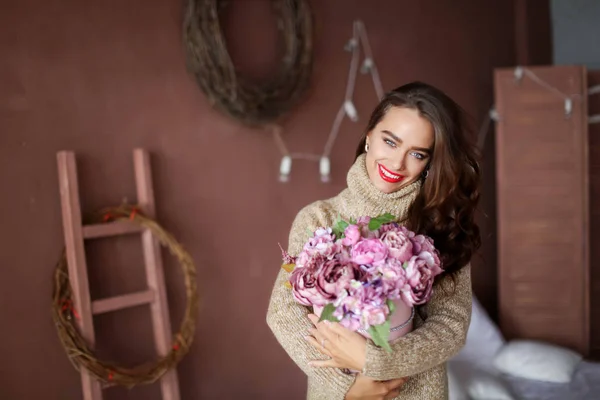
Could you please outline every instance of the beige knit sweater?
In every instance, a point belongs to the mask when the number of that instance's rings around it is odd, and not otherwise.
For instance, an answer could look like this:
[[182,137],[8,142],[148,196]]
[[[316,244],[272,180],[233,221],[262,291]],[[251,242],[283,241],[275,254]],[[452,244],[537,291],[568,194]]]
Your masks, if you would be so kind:
[[[378,380],[387,380],[400,377],[410,377],[396,399],[427,400],[448,399],[447,380],[445,362],[460,350],[464,344],[470,320],[471,296],[470,265],[460,270],[456,278],[456,286],[452,285],[451,277],[445,277],[435,285],[432,298],[423,308],[427,317],[425,323],[417,314],[413,331],[391,343],[393,353],[387,353],[368,340],[366,362],[366,375]],[[318,201],[302,209],[293,222],[289,238],[288,252],[295,256],[301,251],[304,244],[316,227],[332,225],[339,216],[346,219],[359,217],[364,215],[375,216],[388,212],[403,219],[408,208],[420,189],[420,183],[416,182],[392,194],[384,194],[373,186],[368,176],[363,155],[359,157],[349,171],[347,178],[348,187],[335,197],[328,200]],[[293,301],[290,289],[284,286],[284,282],[289,279],[289,274],[280,269],[273,290],[267,314],[267,322],[278,341],[292,359],[308,375],[308,387],[307,400],[342,400],[354,381],[354,377],[343,373],[338,369],[309,367],[308,361],[325,358],[305,340],[312,326],[307,316],[312,310]]]

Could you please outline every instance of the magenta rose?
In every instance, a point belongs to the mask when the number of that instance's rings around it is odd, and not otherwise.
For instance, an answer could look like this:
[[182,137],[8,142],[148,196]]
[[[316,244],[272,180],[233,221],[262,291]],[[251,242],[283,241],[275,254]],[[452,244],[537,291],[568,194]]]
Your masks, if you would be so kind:
[[329,302],[335,300],[342,291],[350,286],[350,282],[355,279],[359,279],[362,277],[363,273],[359,266],[353,263],[344,263],[340,260],[335,258],[330,260],[325,261],[318,274],[316,288],[323,297],[325,299]]
[[359,227],[356,225],[352,224],[347,227],[346,228],[344,232],[345,237],[342,240],[342,244],[345,246],[352,246],[357,243],[360,239],[361,237],[361,233]]
[[379,239],[364,239],[353,246],[351,251],[352,259],[356,264],[363,265],[373,265],[385,261],[388,255],[388,247]]
[[413,256],[413,245],[409,238],[405,234],[400,231],[395,230],[391,230],[384,233],[381,238],[382,242],[388,246],[390,256],[402,262],[407,261]]
[[409,304],[413,304],[417,305],[426,303],[430,298],[435,275],[432,270],[428,267],[426,261],[414,255],[405,265],[406,283],[402,292],[402,299]]

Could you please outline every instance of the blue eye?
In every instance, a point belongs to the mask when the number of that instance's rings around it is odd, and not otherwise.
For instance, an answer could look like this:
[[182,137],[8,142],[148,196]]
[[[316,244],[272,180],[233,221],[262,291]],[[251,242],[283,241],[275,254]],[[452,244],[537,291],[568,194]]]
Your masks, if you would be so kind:
[[384,139],[384,142],[389,146],[395,148],[396,146],[396,144],[392,141],[388,139]]
[[419,160],[422,160],[426,158],[426,156],[420,153],[414,152],[410,154],[412,155]]

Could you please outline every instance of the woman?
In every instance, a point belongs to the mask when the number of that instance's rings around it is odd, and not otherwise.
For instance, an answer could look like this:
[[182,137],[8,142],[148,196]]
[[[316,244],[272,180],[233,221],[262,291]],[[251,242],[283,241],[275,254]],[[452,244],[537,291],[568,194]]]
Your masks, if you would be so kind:
[[[283,285],[290,275],[281,269],[274,287],[266,320],[279,342],[289,355],[308,376],[308,400],[393,399],[437,400],[448,398],[445,362],[463,347],[470,321],[471,301],[470,259],[480,244],[479,230],[473,219],[479,196],[479,171],[474,149],[468,141],[464,114],[458,105],[441,91],[427,84],[415,82],[400,87],[386,94],[371,116],[366,133],[358,147],[356,159],[347,176],[348,187],[334,198],[313,203],[300,211],[292,224],[288,248],[289,254],[298,255],[313,229],[322,226],[331,226],[339,215],[345,219],[393,213],[408,229],[431,236],[442,258],[444,271],[435,282],[433,295],[428,303],[418,308],[414,321],[414,330],[391,343],[393,353],[388,353],[357,333],[350,331],[335,323],[317,323],[317,319],[308,309],[293,300],[291,290]],[[349,374],[347,370],[362,371],[358,374]]]

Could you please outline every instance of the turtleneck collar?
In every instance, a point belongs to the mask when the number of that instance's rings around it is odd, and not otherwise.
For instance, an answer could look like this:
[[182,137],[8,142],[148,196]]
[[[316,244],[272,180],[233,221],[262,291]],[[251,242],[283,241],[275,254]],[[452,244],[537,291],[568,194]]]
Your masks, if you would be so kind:
[[382,192],[375,187],[368,175],[365,162],[366,155],[363,154],[358,157],[349,171],[347,177],[348,189],[345,194],[343,207],[348,215],[354,217],[365,215],[372,217],[389,212],[396,216],[401,220],[405,218],[407,210],[418,194],[421,187],[421,182],[417,181],[406,186],[395,192],[387,194]]

